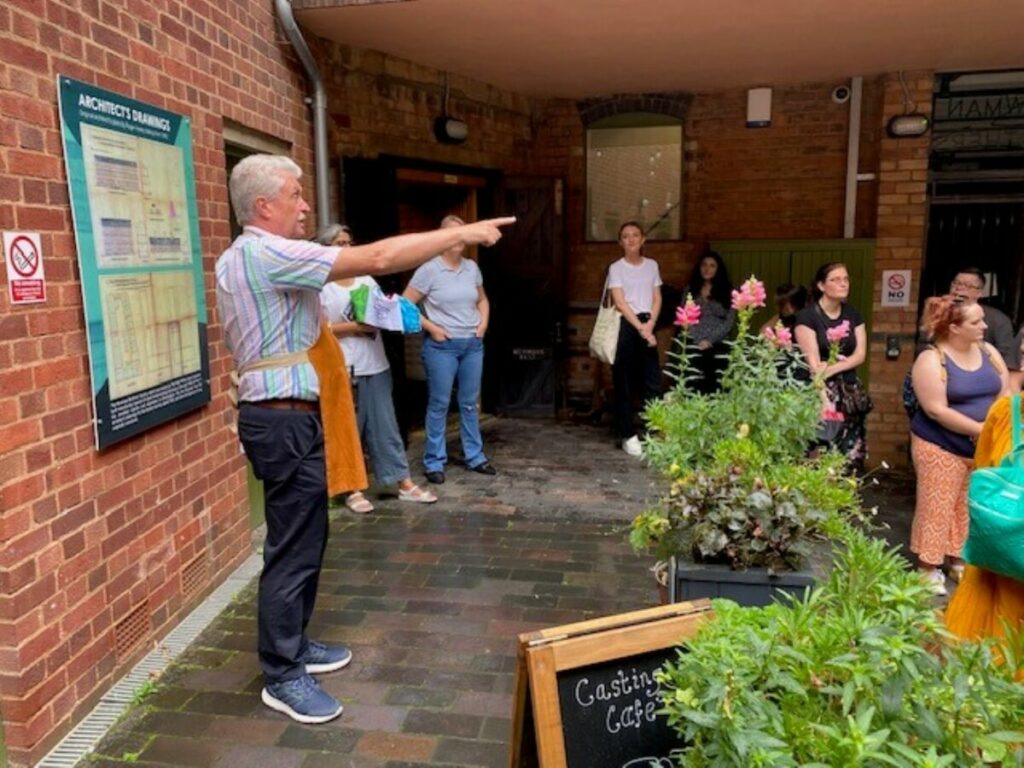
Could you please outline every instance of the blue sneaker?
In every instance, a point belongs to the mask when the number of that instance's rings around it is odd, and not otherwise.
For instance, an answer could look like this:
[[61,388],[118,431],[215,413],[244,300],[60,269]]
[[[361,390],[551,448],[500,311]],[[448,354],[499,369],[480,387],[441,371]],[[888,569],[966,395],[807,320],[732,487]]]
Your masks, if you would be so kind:
[[307,674],[321,674],[335,671],[346,667],[352,659],[352,651],[344,646],[328,646],[315,640],[309,640],[305,666]]
[[335,698],[321,689],[318,684],[310,675],[307,674],[295,679],[269,684],[263,688],[261,696],[263,703],[270,708],[283,713],[300,723],[307,724],[315,724],[327,722],[341,715],[344,708]]

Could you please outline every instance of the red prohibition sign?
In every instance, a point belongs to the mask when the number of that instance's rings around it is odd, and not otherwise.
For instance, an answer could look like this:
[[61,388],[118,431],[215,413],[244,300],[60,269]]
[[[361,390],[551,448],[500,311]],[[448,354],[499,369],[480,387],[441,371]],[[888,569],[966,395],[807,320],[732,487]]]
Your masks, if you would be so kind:
[[895,275],[891,275],[888,279],[888,285],[891,290],[896,291],[902,290],[905,286],[905,276],[897,274]]
[[10,261],[13,268],[20,276],[28,278],[35,275],[39,267],[39,254],[33,242],[30,238],[22,236],[14,239],[10,247]]

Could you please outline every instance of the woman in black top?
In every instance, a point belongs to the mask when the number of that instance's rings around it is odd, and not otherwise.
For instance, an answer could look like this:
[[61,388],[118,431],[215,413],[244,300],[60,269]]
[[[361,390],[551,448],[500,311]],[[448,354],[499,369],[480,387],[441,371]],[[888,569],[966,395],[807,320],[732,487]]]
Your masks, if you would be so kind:
[[[819,445],[830,446],[845,455],[854,471],[862,471],[867,457],[866,434],[866,417],[871,408],[870,399],[855,370],[866,359],[867,343],[865,324],[859,312],[846,302],[851,287],[847,269],[843,263],[828,263],[819,268],[812,284],[812,303],[798,314],[794,333],[811,375],[823,377],[829,408],[841,414],[841,420],[831,422],[834,429],[826,431],[828,437],[819,441]],[[848,322],[848,333],[839,342],[839,356],[836,362],[829,364],[830,344],[827,331],[838,328]]]

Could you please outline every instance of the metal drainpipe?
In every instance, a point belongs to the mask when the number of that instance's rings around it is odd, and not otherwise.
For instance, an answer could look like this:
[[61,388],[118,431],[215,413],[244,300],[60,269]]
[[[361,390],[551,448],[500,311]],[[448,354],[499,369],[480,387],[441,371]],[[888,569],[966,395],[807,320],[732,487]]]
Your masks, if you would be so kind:
[[294,18],[290,0],[275,0],[275,7],[282,26],[306,71],[314,90],[312,99],[306,98],[307,103],[312,101],[314,128],[314,159],[316,178],[316,201],[318,228],[326,227],[330,222],[328,179],[326,110],[327,104],[324,86],[318,67]]
[[854,238],[857,195],[859,155],[859,145],[861,118],[862,88],[863,77],[858,76],[851,79],[851,88],[847,162],[845,189],[844,238]]

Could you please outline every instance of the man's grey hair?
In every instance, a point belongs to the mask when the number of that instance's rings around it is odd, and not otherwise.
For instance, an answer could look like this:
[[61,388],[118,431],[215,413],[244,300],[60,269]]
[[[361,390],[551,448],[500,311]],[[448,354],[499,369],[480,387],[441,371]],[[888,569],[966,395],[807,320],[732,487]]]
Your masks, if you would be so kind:
[[257,198],[262,197],[270,199],[278,194],[284,183],[280,172],[289,173],[300,179],[302,173],[301,168],[289,157],[282,155],[254,154],[244,158],[232,170],[229,183],[230,198],[238,223],[243,226],[253,221],[257,217],[254,208]]

